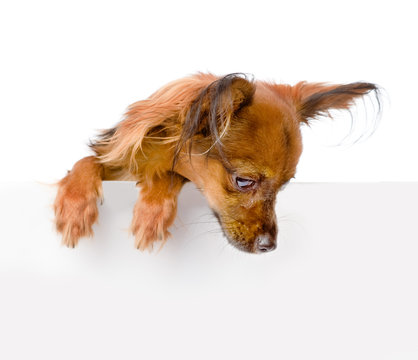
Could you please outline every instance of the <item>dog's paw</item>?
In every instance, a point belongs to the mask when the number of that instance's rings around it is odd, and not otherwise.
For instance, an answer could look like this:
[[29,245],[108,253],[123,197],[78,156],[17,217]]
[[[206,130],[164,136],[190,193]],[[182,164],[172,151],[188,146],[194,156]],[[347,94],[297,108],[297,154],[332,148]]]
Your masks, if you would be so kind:
[[86,237],[93,236],[92,226],[97,221],[98,215],[97,200],[101,193],[100,189],[97,191],[80,192],[79,189],[69,186],[64,186],[59,189],[54,205],[55,217],[55,223],[57,231],[62,233],[62,243],[68,247],[74,248],[81,237]]
[[167,228],[173,223],[175,215],[175,205],[172,199],[166,199],[158,203],[154,203],[150,204],[143,201],[139,200],[134,209],[134,215],[131,227],[131,231],[135,237],[135,247],[142,251],[147,249],[151,251],[155,242],[160,241],[162,247],[171,235]]
[[159,224],[155,224],[139,222],[141,223],[133,225],[132,230],[135,237],[135,247],[140,250],[143,251],[147,249],[152,252],[154,243],[160,241],[161,243],[161,247],[163,246],[169,236],[171,235],[168,230],[162,229],[163,225]]

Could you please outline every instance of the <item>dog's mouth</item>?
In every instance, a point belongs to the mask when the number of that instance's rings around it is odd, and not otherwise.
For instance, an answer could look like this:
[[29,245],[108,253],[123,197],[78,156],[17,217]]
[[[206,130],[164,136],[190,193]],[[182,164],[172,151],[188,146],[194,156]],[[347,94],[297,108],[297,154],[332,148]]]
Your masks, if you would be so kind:
[[236,248],[241,251],[249,253],[263,253],[271,251],[276,248],[276,241],[275,236],[268,234],[255,234],[249,239],[239,236],[234,235],[236,234],[231,234],[231,230],[228,229],[233,225],[231,224],[225,223],[219,213],[212,209],[214,215],[217,219],[221,227],[223,233],[229,243]]
[[224,224],[219,213],[213,209],[211,210],[218,221],[221,227],[223,234],[231,245],[240,250],[246,252],[253,252],[251,248],[247,246],[244,246],[244,243],[237,240],[232,237],[228,232],[225,225]]

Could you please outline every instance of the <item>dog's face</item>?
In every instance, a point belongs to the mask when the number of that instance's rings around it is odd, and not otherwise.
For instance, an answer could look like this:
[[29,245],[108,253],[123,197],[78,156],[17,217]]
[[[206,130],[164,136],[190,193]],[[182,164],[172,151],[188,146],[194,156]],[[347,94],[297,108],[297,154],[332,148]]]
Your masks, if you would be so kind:
[[[183,158],[179,161],[177,171],[197,185],[203,192],[220,223],[228,241],[238,249],[253,253],[267,252],[275,249],[278,230],[275,212],[275,201],[277,193],[295,174],[298,161],[302,151],[300,124],[315,116],[333,108],[345,109],[350,105],[353,98],[376,88],[370,88],[371,84],[361,85],[355,84],[349,89],[333,86],[299,84],[295,87],[262,83],[253,84],[239,78],[230,84],[229,101],[230,107],[220,109],[228,122],[228,127],[222,136],[208,136],[210,128],[196,130],[191,147],[192,156]],[[211,121],[210,113],[203,102],[199,120],[204,125]],[[216,109],[213,113],[220,134],[223,129]],[[217,100],[221,106],[227,102]],[[212,97],[211,102],[216,102]]]
[[[302,150],[301,135],[295,111],[285,103],[267,101],[263,95],[255,93],[251,105],[242,108],[234,114],[229,128],[222,140],[223,148],[223,158],[216,151],[210,156],[192,156],[190,166],[186,176],[202,190],[219,221],[226,236],[230,243],[242,250],[254,253],[272,251],[276,246],[276,239],[278,230],[274,206],[277,193],[295,174],[298,160]],[[192,152],[199,153],[200,147]]]

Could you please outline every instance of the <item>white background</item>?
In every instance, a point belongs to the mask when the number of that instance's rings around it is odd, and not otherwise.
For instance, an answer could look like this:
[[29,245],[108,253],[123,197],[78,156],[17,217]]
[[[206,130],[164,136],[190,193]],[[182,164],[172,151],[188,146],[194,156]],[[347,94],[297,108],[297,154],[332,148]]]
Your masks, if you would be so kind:
[[52,188],[35,184],[0,184],[0,217],[8,219],[0,229],[0,359],[63,359],[180,359],[246,359],[391,360],[416,360],[418,356],[418,229],[415,222],[418,209],[418,184],[291,184],[278,196],[279,244],[276,251],[260,256],[243,253],[228,245],[201,194],[189,183],[180,194],[178,218],[171,229],[173,236],[159,253],[151,254],[134,249],[132,236],[127,232],[137,191],[133,182],[104,182],[105,203],[100,208],[100,218],[94,239],[83,239],[75,250],[60,247],[58,237],[52,230],[52,212],[50,208],[54,193]]
[[2,1],[0,6],[1,62],[0,73],[0,114],[2,133],[0,148],[2,158],[1,177],[2,181],[19,181],[32,180],[51,182],[60,179],[74,162],[88,153],[86,143],[99,129],[111,127],[120,120],[127,106],[133,102],[144,98],[169,81],[199,71],[210,71],[216,74],[235,72],[253,73],[256,78],[294,84],[300,80],[339,82],[367,81],[377,83],[386,90],[382,122],[377,132],[365,143],[347,147],[329,146],[340,143],[349,128],[350,118],[348,114],[340,117],[334,122],[317,122],[312,129],[304,128],[305,149],[297,173],[296,181],[418,181],[416,158],[418,154],[416,96],[418,50],[415,44],[418,31],[414,1],[212,1],[208,2],[188,1],[42,1]]
[[[409,360],[418,358],[418,280],[417,185],[405,181],[417,181],[418,123],[415,107],[418,57],[416,43],[417,26],[414,1],[218,1],[204,2],[174,1],[0,1],[0,157],[0,359],[165,359],[169,358],[196,359],[380,359]],[[256,78],[294,84],[300,80],[340,82],[370,81],[385,88],[384,111],[379,129],[365,142],[351,146],[338,146],[350,127],[350,115],[339,114],[334,121],[322,120],[303,130],[305,149],[299,165],[296,182],[325,182],[402,181],[396,184],[292,184],[278,196],[280,239],[278,250],[264,256],[249,256],[228,246],[204,201],[190,184],[180,196],[179,216],[171,239],[159,254],[141,253],[133,249],[133,240],[127,231],[137,192],[133,183],[104,183],[105,203],[100,209],[100,220],[94,240],[84,240],[74,252],[59,246],[59,237],[53,232],[51,207],[55,189],[35,183],[54,183],[79,159],[88,154],[87,141],[99,129],[111,127],[120,120],[127,105],[144,98],[169,81],[200,70],[220,74],[240,71],[254,74]],[[371,104],[367,104],[367,117],[359,104],[359,129],[365,117],[370,119]]]

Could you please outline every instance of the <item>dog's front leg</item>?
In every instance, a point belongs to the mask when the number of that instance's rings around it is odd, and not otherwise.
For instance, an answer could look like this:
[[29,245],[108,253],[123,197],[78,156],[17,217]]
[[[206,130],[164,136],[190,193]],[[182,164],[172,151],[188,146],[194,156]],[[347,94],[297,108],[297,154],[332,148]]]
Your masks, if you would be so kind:
[[168,229],[175,219],[177,207],[177,197],[183,185],[186,181],[185,177],[172,173],[168,173],[162,177],[155,178],[151,183],[139,184],[141,187],[139,198],[135,205],[131,229],[135,237],[135,245],[139,250],[152,249],[154,242],[158,240],[165,242],[170,235]]
[[58,190],[54,204],[55,218],[56,229],[63,235],[63,244],[69,247],[75,247],[81,237],[93,235],[92,227],[98,218],[97,200],[102,198],[102,179],[104,176],[104,167],[95,156],[90,156],[79,160],[63,179],[58,184]]

